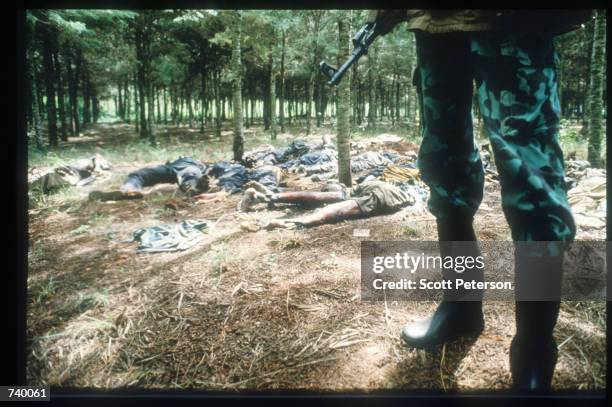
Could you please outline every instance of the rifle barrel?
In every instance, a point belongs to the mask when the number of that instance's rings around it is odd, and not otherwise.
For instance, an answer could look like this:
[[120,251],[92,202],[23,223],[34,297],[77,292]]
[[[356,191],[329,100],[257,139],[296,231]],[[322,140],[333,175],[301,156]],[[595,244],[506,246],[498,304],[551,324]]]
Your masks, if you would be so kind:
[[357,47],[353,52],[351,56],[336,72],[328,83],[331,85],[337,85],[348,69],[354,63],[365,53],[365,47]]

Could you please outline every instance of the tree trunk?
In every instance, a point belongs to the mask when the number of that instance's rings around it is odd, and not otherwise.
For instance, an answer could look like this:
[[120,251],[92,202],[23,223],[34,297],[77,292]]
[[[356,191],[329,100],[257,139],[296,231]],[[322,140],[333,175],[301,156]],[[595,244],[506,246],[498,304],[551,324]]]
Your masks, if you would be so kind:
[[189,128],[191,128],[193,124],[193,117],[192,98],[192,94],[191,89],[186,86],[185,93],[186,91],[186,101],[188,109],[188,122]]
[[220,68],[217,68],[215,79],[215,119],[215,133],[217,137],[221,138],[221,111],[220,88]]
[[141,135],[140,130],[140,121],[139,117],[140,109],[139,107],[141,102],[139,99],[140,95],[138,91],[139,88],[138,83],[138,68],[134,74],[134,103],[135,125],[135,131]]
[[370,50],[370,55],[367,60],[368,68],[368,129],[375,129],[376,113],[376,108],[374,98],[375,87],[374,79],[375,81],[374,71],[375,67],[374,58],[374,50],[372,47]]
[[[34,144],[39,151],[44,151],[45,149],[42,131],[42,120],[37,99],[38,90],[37,87],[35,71],[35,60],[33,54],[33,47],[30,41],[26,49],[28,56],[27,60],[28,76],[28,81],[30,82],[31,96],[31,116],[32,128],[34,135]],[[32,41],[34,37],[35,28],[37,23],[34,23],[32,30]]]
[[[271,139],[275,141],[277,136],[276,115],[276,91],[275,68],[273,56],[273,49],[270,49],[269,54],[269,70],[270,74],[269,81],[270,94],[269,92],[270,106],[270,121]],[[274,47],[275,43],[270,46]]]
[[255,80],[252,80],[249,85],[250,110],[250,125],[253,126],[254,124],[255,109],[256,101],[256,85]]
[[324,109],[323,105],[324,91],[323,81],[321,79],[321,75],[316,75],[316,79],[318,91],[317,96],[317,127],[321,127],[324,119]]
[[55,81],[57,85],[57,95],[59,112],[60,126],[60,138],[63,142],[68,140],[64,94],[64,84],[59,57],[59,39],[56,31],[52,41],[53,45],[53,61],[54,65]]
[[284,113],[285,82],[284,78],[285,74],[285,55],[286,35],[285,30],[282,30],[281,53],[280,71],[279,108],[279,121],[281,134],[285,132]]
[[396,84],[395,95],[395,119],[398,123],[400,120],[400,76],[401,75],[397,74]]
[[268,66],[268,74],[265,79],[263,89],[263,116],[264,130],[269,130],[270,126],[270,97],[269,99],[270,91],[270,84],[269,79],[270,75],[269,70],[269,64]]
[[144,63],[145,85],[148,109],[147,120],[147,136],[148,140],[151,145],[156,145],[154,126],[155,113],[154,108],[154,97],[152,75],[152,66],[151,41],[153,26],[153,16],[152,12],[147,11],[145,15],[145,21],[143,41]]
[[604,60],[605,44],[606,22],[604,10],[598,10],[595,25],[591,58],[591,68],[590,72],[591,84],[589,111],[588,146],[588,161],[595,167],[601,167],[602,163],[601,156],[601,151],[602,135],[604,131],[603,122],[603,90],[605,59]]
[[350,121],[351,125],[351,130],[354,130],[357,124],[358,120],[358,110],[359,108],[357,96],[358,96],[357,88],[358,82],[356,64],[351,67],[350,87],[351,99],[351,111],[352,109]]
[[311,119],[313,95],[313,89],[315,82],[315,76],[318,72],[318,47],[320,26],[323,10],[314,11],[314,26],[311,35],[313,35],[312,44],[312,53],[313,53],[310,76],[307,83],[306,102],[307,103],[306,110],[306,133],[307,135],[311,133]]
[[575,114],[580,118],[582,125],[581,134],[585,140],[588,139],[590,114],[589,113],[592,89],[591,71],[592,65],[592,55],[594,43],[596,21],[593,21],[586,24],[585,30],[585,34],[587,38],[587,43],[583,45],[589,50],[587,74],[585,80],[586,83],[582,87],[582,81],[578,82],[580,83],[576,104]]
[[146,107],[145,103],[146,98],[145,93],[146,80],[145,75],[146,64],[145,60],[144,39],[145,35],[144,24],[144,17],[141,13],[136,20],[135,29],[137,76],[139,106],[140,137],[142,139],[146,139],[149,133],[147,128]]
[[234,28],[232,46],[232,53],[231,57],[232,63],[232,70],[233,110],[234,131],[233,148],[233,154],[235,162],[241,162],[243,157],[244,149],[243,123],[242,106],[241,60],[240,40],[242,25],[242,15],[240,11],[234,11]]
[[128,125],[131,121],[131,101],[129,89],[129,75],[126,75],[125,82],[124,81],[125,88],[124,92],[125,106],[125,120]]
[[75,61],[75,71],[72,70],[72,62],[74,54],[72,52],[67,54],[66,69],[67,75],[69,99],[70,127],[69,125],[71,136],[79,136],[80,130],[78,111],[78,88],[79,66],[78,58]]
[[183,121],[183,116],[185,100],[185,91],[184,87],[181,87],[181,90],[177,92],[178,102],[179,106],[178,107],[178,117],[179,125],[182,125]]
[[89,77],[88,67],[85,60],[81,56],[81,80],[83,92],[83,128],[87,128],[87,125],[91,123],[91,90],[90,86]]
[[293,109],[294,103],[293,81],[294,80],[290,80],[287,86],[288,104],[287,102],[288,111],[287,109],[288,117],[288,123],[291,124],[292,120]]
[[[339,182],[350,188],[352,184],[350,162],[350,119],[349,115],[350,103],[350,77],[347,77],[337,85],[337,95],[338,101],[337,106],[337,139],[338,161],[338,176]],[[346,24],[341,17],[338,21],[339,60],[343,60],[348,59],[350,39]],[[350,76],[350,69],[346,75]]]
[[35,72],[36,90],[37,91],[36,96],[36,100],[39,107],[39,111],[41,115],[41,120],[46,120],[46,106],[44,102],[44,97],[43,93],[46,91],[44,89],[46,88],[44,78],[44,73],[39,72]]
[[55,76],[52,57],[52,46],[51,42],[52,36],[51,30],[46,23],[41,25],[41,29],[43,62],[45,73],[44,77],[45,81],[48,130],[49,144],[54,147],[58,145],[57,133],[56,104],[54,83],[53,83]]
[[160,88],[161,87],[158,86],[154,87],[154,97],[156,109],[156,122],[157,124],[161,124],[162,120],[161,109],[161,105]]
[[200,133],[204,134],[204,122],[206,115],[205,111],[206,99],[206,73],[202,68],[202,72],[200,72],[200,93],[201,91],[200,98],[201,103],[200,110],[201,114],[200,119]]
[[99,104],[99,100],[97,96],[97,91],[95,87],[90,81],[89,85],[90,89],[92,110],[93,123],[97,123],[99,118],[100,108]]

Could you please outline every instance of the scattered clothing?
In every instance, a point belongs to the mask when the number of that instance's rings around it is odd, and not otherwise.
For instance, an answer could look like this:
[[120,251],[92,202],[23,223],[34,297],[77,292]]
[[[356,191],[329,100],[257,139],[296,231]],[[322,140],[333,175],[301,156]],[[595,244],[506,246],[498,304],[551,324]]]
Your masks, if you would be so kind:
[[139,252],[147,252],[151,253],[160,252],[171,252],[185,250],[192,247],[202,240],[204,233],[208,228],[208,222],[203,220],[185,220],[177,224],[167,224],[139,229],[133,233],[133,239],[127,242],[138,241],[140,244],[137,250]]
[[378,152],[368,151],[351,159],[351,172],[357,173],[375,168],[382,165],[387,165],[393,162],[388,156]]
[[361,183],[365,181],[377,179],[381,178],[384,172],[387,167],[387,165],[380,165],[373,169],[362,175],[357,179],[357,183]]
[[383,181],[392,182],[399,182],[414,181],[418,180],[419,174],[418,169],[395,165],[391,164],[385,168],[383,172],[381,177]]
[[411,196],[414,202],[411,206],[411,211],[417,212],[426,210],[426,204],[429,194],[428,189],[420,183],[414,183],[410,180],[405,182],[399,183],[394,183],[395,187],[396,186],[410,196]]
[[256,181],[261,184],[265,186],[273,192],[277,192],[281,176],[281,171],[279,167],[271,166],[263,166],[259,168],[252,170],[248,171],[248,181]]
[[270,145],[261,146],[244,154],[243,161],[248,168],[255,168],[266,165],[275,165],[283,163],[293,159],[297,159],[303,155],[308,153],[311,149],[302,139],[296,139],[291,142],[288,147],[275,148]]
[[235,193],[241,191],[242,186],[249,180],[247,168],[240,164],[233,164],[226,161],[222,161],[213,165],[213,166],[209,174],[217,179],[217,185],[230,193]]
[[297,139],[292,141],[285,152],[283,157],[285,161],[291,158],[296,158],[308,153],[310,149],[303,140]]
[[270,165],[250,170],[240,164],[233,164],[226,161],[221,161],[212,166],[208,174],[217,179],[217,185],[226,191],[232,194],[241,191],[244,184],[249,181],[256,181],[264,185],[271,190],[276,191],[280,180],[281,173],[280,168]]
[[334,150],[330,149],[324,149],[326,150],[313,151],[300,156],[299,160],[299,164],[305,166],[311,166],[318,165],[332,161],[337,155]]
[[605,234],[606,219],[607,215],[606,208],[607,177],[605,169],[590,168],[590,163],[580,160],[568,161],[567,168],[567,175],[572,179],[573,187],[567,192],[568,201],[571,206],[574,217],[577,225],[583,229],[599,230]]

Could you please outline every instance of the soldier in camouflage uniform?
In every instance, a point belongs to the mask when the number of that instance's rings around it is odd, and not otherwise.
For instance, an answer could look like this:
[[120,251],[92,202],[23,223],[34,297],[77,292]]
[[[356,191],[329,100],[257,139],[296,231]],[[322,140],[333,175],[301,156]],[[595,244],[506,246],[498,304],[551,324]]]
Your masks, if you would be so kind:
[[[417,67],[414,78],[422,109],[422,142],[418,158],[418,166],[431,191],[428,207],[437,220],[442,256],[449,254],[449,241],[473,241],[470,255],[477,255],[478,248],[472,222],[483,196],[484,170],[474,138],[471,113],[473,84],[475,80],[480,109],[491,144],[500,179],[503,209],[515,241],[571,241],[575,234],[575,226],[564,188],[564,163],[557,137],[560,118],[558,91],[557,57],[553,45],[553,36],[575,28],[590,18],[591,12],[575,10],[516,11],[504,10],[378,10],[369,17],[381,34],[391,31],[399,22],[408,20],[409,29],[415,32],[417,51]],[[524,389],[546,389],[550,387],[556,359],[556,345],[552,335],[559,311],[559,301],[516,302],[517,331],[510,348],[510,361],[514,387]],[[445,298],[430,319],[406,325],[401,335],[404,342],[415,347],[433,346],[461,336],[478,335],[484,326],[480,293],[462,293],[468,301]],[[560,294],[562,253],[541,254],[535,257],[523,253],[516,247],[516,289],[536,284],[552,284]],[[445,279],[453,279],[452,270],[443,270]],[[528,275],[537,269],[540,276]]]

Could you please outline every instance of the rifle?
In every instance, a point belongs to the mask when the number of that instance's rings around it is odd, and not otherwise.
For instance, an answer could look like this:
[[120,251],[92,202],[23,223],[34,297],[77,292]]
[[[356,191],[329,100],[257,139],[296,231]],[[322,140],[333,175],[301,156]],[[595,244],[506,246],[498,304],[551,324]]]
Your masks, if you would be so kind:
[[367,54],[368,46],[381,34],[375,30],[375,23],[367,23],[356,33],[352,40],[354,48],[352,54],[349,58],[340,68],[336,68],[328,64],[324,61],[321,61],[319,65],[321,71],[328,79],[328,85],[337,85],[348,69],[363,55]]

